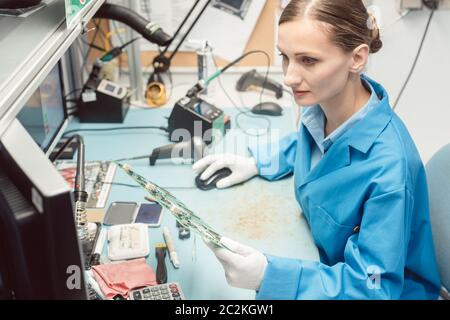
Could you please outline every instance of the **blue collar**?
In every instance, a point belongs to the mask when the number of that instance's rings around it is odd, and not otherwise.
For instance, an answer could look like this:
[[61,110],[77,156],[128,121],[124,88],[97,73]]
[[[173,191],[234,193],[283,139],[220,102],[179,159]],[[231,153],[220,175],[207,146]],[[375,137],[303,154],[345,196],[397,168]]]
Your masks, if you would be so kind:
[[[302,114],[302,122],[309,132],[322,154],[339,138],[344,135],[350,128],[354,127],[369,113],[383,102],[383,98],[387,98],[387,94],[383,87],[371,79],[364,75],[360,75],[364,82],[368,83],[372,92],[369,101],[356,113],[335,130],[325,139],[324,134],[325,116],[320,106],[318,105],[305,108]],[[359,150],[364,152],[368,149],[361,145],[361,141],[355,141],[354,146]]]
[[[304,185],[325,175],[338,169],[351,164],[351,154],[349,146],[365,154],[371,147],[379,136],[390,122],[394,114],[389,104],[388,96],[384,88],[380,84],[365,76],[362,77],[371,84],[380,101],[369,113],[349,130],[342,135],[330,148],[321,161],[310,171],[311,152],[310,148],[301,153],[303,166],[302,173],[298,175],[297,187],[300,188]],[[302,145],[307,146],[313,144],[312,138],[303,122],[300,128],[302,141]]]
[[362,78],[369,82],[380,100],[377,106],[370,111],[367,116],[355,125],[349,133],[349,145],[358,150],[366,154],[377,138],[389,123],[394,113],[389,103],[389,98],[387,92],[381,85],[363,74]]

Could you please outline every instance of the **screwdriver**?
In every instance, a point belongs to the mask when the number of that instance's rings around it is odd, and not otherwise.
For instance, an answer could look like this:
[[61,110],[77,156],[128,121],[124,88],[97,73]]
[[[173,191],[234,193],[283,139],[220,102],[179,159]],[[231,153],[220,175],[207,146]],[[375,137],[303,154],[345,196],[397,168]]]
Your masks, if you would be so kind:
[[158,243],[155,247],[155,254],[157,259],[156,280],[158,284],[162,284],[167,282],[167,270],[165,262],[167,247],[166,245],[162,243]]

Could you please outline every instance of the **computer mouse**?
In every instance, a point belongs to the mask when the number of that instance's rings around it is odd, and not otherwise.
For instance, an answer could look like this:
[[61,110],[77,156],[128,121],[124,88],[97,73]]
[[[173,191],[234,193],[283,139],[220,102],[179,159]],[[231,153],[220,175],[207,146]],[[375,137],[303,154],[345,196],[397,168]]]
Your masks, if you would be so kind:
[[272,116],[281,116],[283,110],[281,106],[274,102],[261,102],[263,103],[259,103],[252,108],[252,113],[257,114]]
[[199,189],[204,190],[210,190],[216,187],[216,183],[220,180],[230,175],[233,172],[228,168],[223,168],[219,170],[218,170],[211,175],[208,179],[204,180],[200,179],[200,177],[203,172],[198,175],[195,180],[196,185]]

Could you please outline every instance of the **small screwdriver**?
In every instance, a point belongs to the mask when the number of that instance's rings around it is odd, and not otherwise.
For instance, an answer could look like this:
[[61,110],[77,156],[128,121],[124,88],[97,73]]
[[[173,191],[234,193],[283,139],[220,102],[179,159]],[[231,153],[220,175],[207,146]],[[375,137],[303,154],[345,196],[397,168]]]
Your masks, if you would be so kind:
[[165,262],[167,247],[164,243],[160,243],[155,246],[155,254],[157,258],[156,280],[158,284],[168,283],[167,282],[167,270]]

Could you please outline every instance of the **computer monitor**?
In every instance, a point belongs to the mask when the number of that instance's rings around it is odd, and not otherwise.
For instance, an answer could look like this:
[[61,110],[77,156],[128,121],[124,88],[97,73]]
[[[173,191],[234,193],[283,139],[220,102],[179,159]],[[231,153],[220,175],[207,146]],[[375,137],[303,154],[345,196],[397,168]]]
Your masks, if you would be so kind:
[[19,113],[17,118],[40,147],[48,154],[54,146],[67,123],[67,114],[64,102],[63,90],[62,71],[59,62],[50,72],[35,91]]
[[[49,148],[61,128],[61,121],[64,121],[59,110],[62,90],[58,85],[58,67],[56,67],[38,89],[38,93],[30,99],[37,99],[34,105],[27,104],[21,116],[14,120],[0,138],[0,299],[87,299],[84,278],[84,265],[75,225],[72,191],[43,151]],[[35,122],[30,122],[26,112],[44,115]],[[54,92],[55,96],[46,95]],[[23,122],[28,128],[24,127]]]

